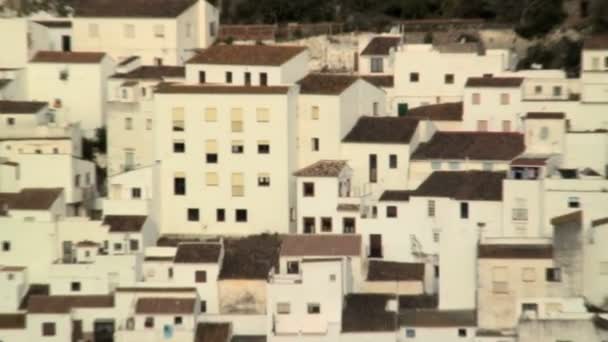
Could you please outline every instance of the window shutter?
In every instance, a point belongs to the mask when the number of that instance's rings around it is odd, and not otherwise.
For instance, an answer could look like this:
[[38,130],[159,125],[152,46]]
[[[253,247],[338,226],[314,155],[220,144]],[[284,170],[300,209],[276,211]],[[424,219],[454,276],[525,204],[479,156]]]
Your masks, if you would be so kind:
[[205,121],[208,122],[216,122],[217,120],[217,109],[215,108],[206,108],[205,111]]
[[217,173],[215,172],[209,172],[207,173],[206,174],[206,184],[209,186],[217,186],[219,183],[219,177]]
[[270,113],[268,108],[257,108],[256,113],[258,123],[259,122],[269,122],[270,120]]
[[207,140],[206,143],[206,152],[209,153],[217,153],[218,149],[216,140]]

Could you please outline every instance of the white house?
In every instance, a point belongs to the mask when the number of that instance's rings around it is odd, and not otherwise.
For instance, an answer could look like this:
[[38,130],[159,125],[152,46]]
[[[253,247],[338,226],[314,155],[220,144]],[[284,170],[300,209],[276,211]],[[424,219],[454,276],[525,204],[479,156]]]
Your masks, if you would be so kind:
[[402,42],[401,36],[381,35],[382,36],[364,37],[360,38],[359,42],[358,67],[359,74],[364,75],[394,75],[394,70],[395,57],[394,55],[395,51]]
[[196,49],[204,49],[213,44],[216,38],[219,27],[219,9],[206,0],[181,0],[175,1],[163,0],[130,2],[126,4],[118,0],[107,1],[95,0],[75,7],[73,22],[73,51],[103,51],[119,62],[134,56],[140,57],[144,65],[181,65],[193,55]]
[[[107,90],[106,83],[109,76],[113,73],[114,63],[109,56],[101,52],[74,52],[40,51],[30,60],[27,66],[27,77],[28,97],[35,100],[48,102],[54,110],[59,121],[68,122],[80,122],[87,135],[92,136],[93,130],[106,124],[106,106]],[[84,91],[87,96],[82,96]]]

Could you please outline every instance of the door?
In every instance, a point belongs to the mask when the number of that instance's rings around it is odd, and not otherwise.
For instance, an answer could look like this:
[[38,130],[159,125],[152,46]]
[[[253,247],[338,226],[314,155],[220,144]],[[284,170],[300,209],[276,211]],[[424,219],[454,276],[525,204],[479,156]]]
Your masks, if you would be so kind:
[[402,117],[406,115],[408,111],[408,104],[406,103],[399,103],[398,106],[398,116],[401,117]]
[[382,236],[379,234],[371,234],[370,237],[370,246],[369,257],[372,258],[381,258],[383,257],[382,250]]
[[94,342],[114,342],[114,320],[100,320],[94,322]]
[[72,342],[77,342],[81,340],[83,336],[83,333],[82,320],[76,320],[72,321]]
[[205,71],[199,71],[199,83],[202,84],[206,83],[206,75]]
[[71,263],[74,261],[73,248],[72,241],[63,241],[63,263]]
[[134,167],[134,151],[132,150],[126,150],[125,153],[125,171],[128,171],[133,169]]
[[377,181],[377,155],[375,154],[370,154],[369,157],[369,182],[372,183],[376,183]]
[[65,52],[71,52],[71,37],[67,35],[63,35],[62,38],[62,51]]

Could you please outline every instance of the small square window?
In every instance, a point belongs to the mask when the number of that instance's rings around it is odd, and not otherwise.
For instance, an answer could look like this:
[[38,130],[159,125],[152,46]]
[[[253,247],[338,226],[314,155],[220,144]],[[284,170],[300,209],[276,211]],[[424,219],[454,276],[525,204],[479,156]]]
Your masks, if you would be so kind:
[[7,121],[7,125],[11,126],[15,124],[15,118],[9,117],[8,119],[7,117],[6,123]]
[[398,160],[397,155],[393,154],[392,153],[389,157],[389,168],[394,169],[396,169],[398,166]]
[[320,142],[319,138],[312,138],[311,141],[311,150],[314,151],[319,151],[320,147]]
[[234,140],[233,142],[232,140],[231,151],[234,154],[240,154],[244,153],[244,145],[242,140]]
[[122,244],[120,243],[114,243],[114,249],[115,251],[119,251],[122,250]]
[[320,314],[321,311],[319,303],[309,303],[307,306],[307,310],[308,314]]
[[80,292],[81,290],[81,283],[79,282],[71,282],[71,286],[70,287],[72,292]]
[[329,278],[330,282],[335,282],[336,280],[336,275],[334,274],[330,274]]
[[131,197],[134,199],[140,199],[141,197],[141,188],[132,188],[131,191]]
[[258,186],[263,187],[269,187],[270,185],[270,178],[269,174],[265,173],[263,174],[259,174],[258,177]]
[[578,197],[569,197],[568,200],[568,207],[571,208],[580,208],[580,201]]
[[145,328],[153,328],[154,326],[154,317],[146,317],[145,320],[144,324]]
[[182,325],[183,321],[183,320],[182,316],[175,316],[174,319],[174,324],[177,325]]
[[415,72],[411,73],[410,74],[410,82],[414,83],[419,82],[419,73]]
[[432,170],[441,170],[441,162],[439,161],[433,161],[432,160],[431,165]]
[[207,153],[206,156],[206,163],[210,164],[214,164],[218,163],[218,155],[215,153]]
[[139,249],[139,240],[135,239],[131,239],[129,242],[129,247],[130,251],[138,251]]
[[458,329],[458,336],[461,337],[467,337],[467,330],[463,328],[459,328],[461,329]]
[[406,338],[414,338],[416,337],[416,333],[414,329],[405,329],[405,332]]
[[321,220],[321,231],[324,232],[332,232],[333,227],[331,226],[333,225],[332,218],[330,217],[322,217]]
[[42,325],[42,336],[55,336],[56,334],[56,327],[54,322],[44,322]]
[[205,313],[207,312],[206,308],[207,310],[206,302],[205,300],[201,300],[200,303],[200,311],[201,313]]
[[189,221],[199,221],[199,209],[193,208],[189,208],[187,211],[188,222]]
[[290,303],[283,302],[279,302],[278,304],[277,302],[277,313],[281,315],[291,314],[290,313]]
[[224,222],[225,220],[225,209],[216,209],[216,221],[219,222]]
[[537,84],[534,88],[534,93],[538,95],[541,94],[543,89],[542,86],[538,85]]
[[258,153],[261,154],[269,154],[270,152],[270,145],[267,143],[258,143]]
[[3,241],[2,244],[2,250],[3,252],[7,252],[11,250],[11,243],[8,241]]
[[546,271],[546,281],[549,282],[560,282],[561,280],[561,269],[559,268],[547,268]]
[[238,222],[247,222],[247,210],[245,209],[236,209],[235,212],[235,221]]
[[10,281],[14,280],[15,278],[15,274],[11,273],[8,273],[7,276],[7,280]]
[[310,182],[307,182],[303,183],[303,193],[304,197],[314,197],[315,193],[314,183]]
[[206,271],[202,270],[198,270],[200,271],[195,271],[195,283],[206,283],[207,281],[207,275]]
[[454,82],[454,74],[446,74],[444,80],[445,84],[453,84]]
[[395,206],[387,206],[386,209],[386,214],[387,218],[397,218],[397,207]]
[[185,143],[182,141],[178,141],[173,143],[173,152],[176,153],[184,153],[185,151]]
[[299,274],[300,272],[299,266],[299,262],[297,261],[288,261],[287,264],[287,273],[290,274]]

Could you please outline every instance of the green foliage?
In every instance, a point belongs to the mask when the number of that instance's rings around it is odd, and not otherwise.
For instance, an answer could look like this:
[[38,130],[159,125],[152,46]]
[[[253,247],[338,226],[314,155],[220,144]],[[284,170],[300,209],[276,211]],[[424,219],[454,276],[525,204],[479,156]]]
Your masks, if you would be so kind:
[[516,32],[521,36],[525,38],[534,38],[543,36],[549,32],[558,25],[565,19],[566,15],[563,10],[563,0],[527,0],[520,17],[519,25],[516,28]]
[[608,1],[604,0],[597,0],[592,3],[591,9],[590,14],[591,12],[591,22],[594,33],[601,33],[608,32]]
[[580,41],[574,41],[567,38],[563,38],[559,41],[547,46],[540,44],[535,44],[529,48],[525,57],[518,62],[517,69],[531,69],[533,64],[538,64],[542,65],[543,69],[565,69],[569,76],[578,76],[580,68],[580,59],[582,44]]

